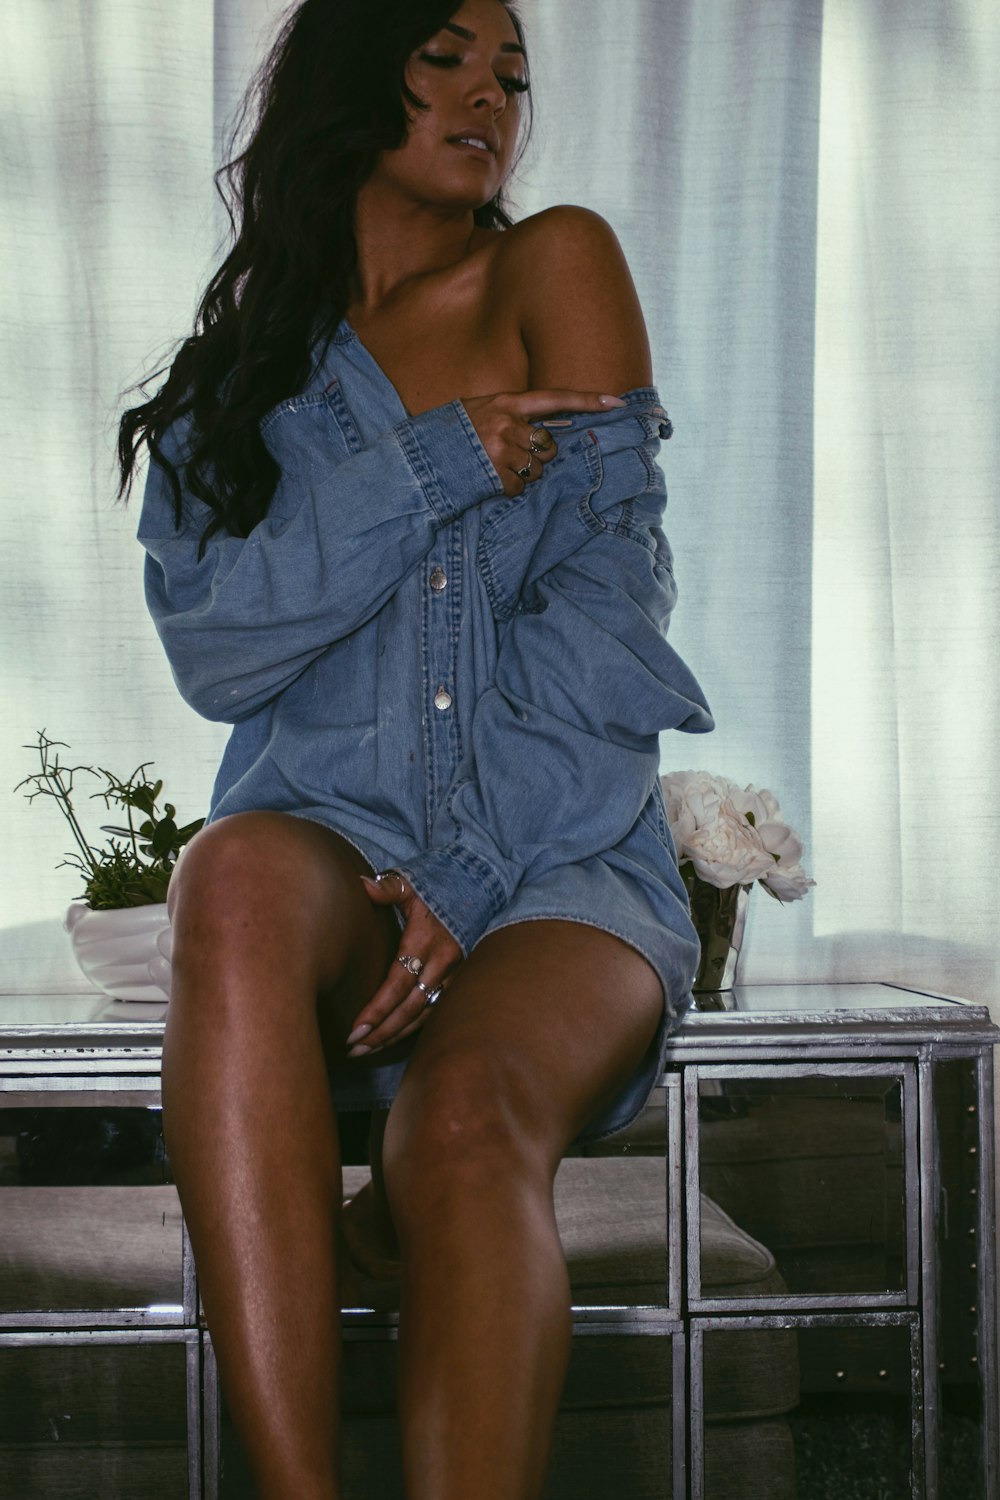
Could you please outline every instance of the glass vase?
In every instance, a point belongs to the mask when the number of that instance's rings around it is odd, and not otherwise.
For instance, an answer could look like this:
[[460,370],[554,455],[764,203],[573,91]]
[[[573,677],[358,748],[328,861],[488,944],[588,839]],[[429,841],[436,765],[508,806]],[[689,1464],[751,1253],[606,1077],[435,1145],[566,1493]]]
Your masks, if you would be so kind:
[[689,895],[692,919],[701,944],[701,957],[692,988],[697,1010],[725,1009],[727,993],[738,983],[738,969],[744,936],[751,883],[720,889],[688,871],[684,879]]

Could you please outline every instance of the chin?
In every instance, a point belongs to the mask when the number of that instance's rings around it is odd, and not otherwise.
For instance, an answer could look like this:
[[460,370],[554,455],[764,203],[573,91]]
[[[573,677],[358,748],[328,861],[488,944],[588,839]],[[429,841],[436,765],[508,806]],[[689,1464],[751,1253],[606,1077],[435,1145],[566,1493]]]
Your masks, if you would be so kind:
[[457,190],[452,193],[443,193],[432,200],[447,208],[460,209],[474,211],[483,207],[492,199],[499,190],[500,184],[473,192]]

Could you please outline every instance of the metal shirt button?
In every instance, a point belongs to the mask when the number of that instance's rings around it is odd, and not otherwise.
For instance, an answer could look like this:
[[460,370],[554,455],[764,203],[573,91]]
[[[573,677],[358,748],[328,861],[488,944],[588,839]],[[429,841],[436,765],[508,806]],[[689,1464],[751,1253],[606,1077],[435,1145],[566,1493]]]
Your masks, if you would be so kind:
[[447,575],[440,566],[436,566],[432,571],[429,578],[430,588],[437,592],[443,591],[447,584]]
[[450,694],[442,684],[437,689],[434,696],[434,705],[440,711],[444,711],[451,707],[453,700]]

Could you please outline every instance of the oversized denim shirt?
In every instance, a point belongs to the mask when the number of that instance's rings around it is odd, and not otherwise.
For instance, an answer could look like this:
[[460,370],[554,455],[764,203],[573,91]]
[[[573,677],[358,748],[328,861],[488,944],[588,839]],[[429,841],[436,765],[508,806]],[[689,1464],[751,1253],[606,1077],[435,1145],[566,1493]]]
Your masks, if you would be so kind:
[[[395,389],[346,321],[316,358],[307,386],[264,417],[261,433],[282,474],[270,511],[245,539],[217,533],[197,555],[208,512],[185,488],[178,531],[164,471],[152,463],[138,533],[146,549],[146,599],[181,693],[202,716],[234,725],[214,788],[210,819],[259,807],[321,820],[352,842],[375,867],[396,866],[467,954],[483,934],[517,917],[562,916],[604,927],[631,942],[657,967],[671,1017],[685,1009],[698,954],[658,783],[660,731],[709,731],[714,725],[698,683],[664,637],[675,596],[670,548],[660,526],[667,494],[656,454],[668,427],[654,387],[629,390],[622,408],[577,415],[553,431],[559,453],[518,497],[509,497],[460,399],[411,418]],[[174,428],[162,444],[169,459],[184,461],[184,429]]]

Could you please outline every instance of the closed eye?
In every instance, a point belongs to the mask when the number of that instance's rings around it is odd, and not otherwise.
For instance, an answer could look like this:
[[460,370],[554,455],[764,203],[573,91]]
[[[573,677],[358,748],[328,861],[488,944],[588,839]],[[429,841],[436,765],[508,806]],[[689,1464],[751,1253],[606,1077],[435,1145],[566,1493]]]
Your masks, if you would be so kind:
[[[462,60],[457,54],[436,54],[421,52],[419,55],[422,60],[440,68],[451,68],[458,67]],[[508,94],[518,94],[526,92],[530,86],[527,80],[514,76],[506,76],[497,74],[497,80]]]

